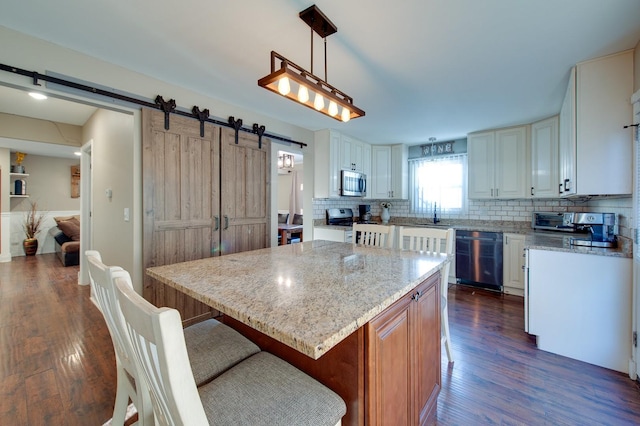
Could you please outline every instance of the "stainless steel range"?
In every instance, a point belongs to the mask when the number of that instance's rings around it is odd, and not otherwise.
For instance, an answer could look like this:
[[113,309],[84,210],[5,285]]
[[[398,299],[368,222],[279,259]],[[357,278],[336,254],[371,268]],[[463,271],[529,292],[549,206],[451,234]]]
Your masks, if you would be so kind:
[[333,208],[326,210],[326,217],[327,225],[344,226],[352,226],[354,221],[353,210],[349,208],[343,209]]

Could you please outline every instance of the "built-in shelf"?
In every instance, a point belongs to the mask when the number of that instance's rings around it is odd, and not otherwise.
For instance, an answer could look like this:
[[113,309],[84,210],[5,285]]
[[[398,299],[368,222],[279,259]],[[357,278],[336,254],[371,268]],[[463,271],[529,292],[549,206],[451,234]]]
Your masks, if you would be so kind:
[[[18,173],[10,172],[9,175],[11,179],[11,189],[14,190],[15,181],[19,179],[29,177],[29,174],[25,173]],[[30,196],[27,194],[16,194],[10,193],[9,197],[12,198],[27,198]]]
[[28,195],[18,195],[10,194],[9,197],[12,198],[27,198],[30,196]]
[[9,176],[14,177],[28,177],[29,175],[30,174],[20,173],[9,173]]

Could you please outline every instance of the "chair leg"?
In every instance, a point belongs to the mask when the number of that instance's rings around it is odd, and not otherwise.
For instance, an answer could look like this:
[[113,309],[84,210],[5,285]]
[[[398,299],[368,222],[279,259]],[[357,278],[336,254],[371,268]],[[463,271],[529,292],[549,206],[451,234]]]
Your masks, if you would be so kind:
[[441,317],[443,340],[445,346],[449,363],[453,363],[454,362],[451,348],[449,327],[448,316],[448,307],[446,303],[442,310],[442,317]]
[[126,373],[123,368],[118,368],[117,377],[117,385],[116,396],[112,421],[111,425],[123,425],[125,421],[126,413],[129,400],[128,378],[126,377]]

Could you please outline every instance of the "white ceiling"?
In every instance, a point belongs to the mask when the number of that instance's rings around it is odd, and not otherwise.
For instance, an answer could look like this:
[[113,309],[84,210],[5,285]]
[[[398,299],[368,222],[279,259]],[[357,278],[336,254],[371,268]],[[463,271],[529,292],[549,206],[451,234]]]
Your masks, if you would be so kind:
[[[314,2],[310,0],[208,0],[139,0],[132,2],[105,0],[4,0],[0,17],[0,25],[52,42],[262,114],[312,130],[334,128],[370,143],[424,143],[432,136],[440,140],[453,140],[473,131],[532,122],[559,113],[571,66],[581,61],[632,48],[640,41],[640,0],[406,0],[393,2],[388,0],[318,0],[314,3],[330,18],[339,30],[327,39],[328,61],[328,82],[354,98],[354,103],[366,112],[366,116],[343,124],[258,87],[257,80],[270,72],[269,54],[272,49],[310,71],[310,29],[297,15]],[[314,74],[324,77],[322,41],[315,36]],[[211,111],[214,115],[225,116],[225,111]]]

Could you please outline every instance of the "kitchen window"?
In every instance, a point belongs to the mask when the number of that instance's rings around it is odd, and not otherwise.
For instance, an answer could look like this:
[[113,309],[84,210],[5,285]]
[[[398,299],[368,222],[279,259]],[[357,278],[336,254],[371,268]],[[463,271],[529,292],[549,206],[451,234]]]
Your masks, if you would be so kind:
[[458,154],[456,155],[414,159],[409,161],[409,187],[410,213],[432,215],[437,208],[438,213],[457,214],[462,214],[466,212],[467,187],[467,154]]

